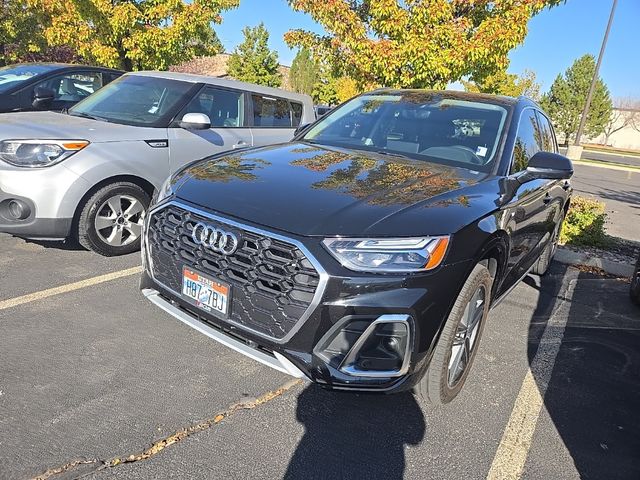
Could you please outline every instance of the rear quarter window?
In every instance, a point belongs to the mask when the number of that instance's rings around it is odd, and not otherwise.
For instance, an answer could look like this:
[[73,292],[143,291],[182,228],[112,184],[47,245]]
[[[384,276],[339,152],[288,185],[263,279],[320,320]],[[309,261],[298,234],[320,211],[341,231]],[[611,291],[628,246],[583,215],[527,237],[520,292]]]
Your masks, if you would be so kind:
[[277,98],[252,94],[253,112],[253,124],[255,127],[272,128],[290,128],[294,126],[294,114],[291,106],[288,100]]

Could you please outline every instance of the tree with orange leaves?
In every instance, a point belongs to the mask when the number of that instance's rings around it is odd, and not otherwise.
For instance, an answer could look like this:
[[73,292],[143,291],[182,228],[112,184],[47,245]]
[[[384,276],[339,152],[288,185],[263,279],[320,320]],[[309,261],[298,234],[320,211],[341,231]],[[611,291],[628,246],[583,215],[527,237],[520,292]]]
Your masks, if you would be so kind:
[[285,39],[289,46],[309,48],[317,58],[326,60],[357,82],[361,87],[386,86],[400,88],[443,88],[448,83],[471,75],[475,82],[504,69],[508,64],[508,53],[525,40],[528,20],[546,7],[558,4],[563,0],[405,0],[401,2],[397,0],[288,0],[295,10],[305,12],[324,27],[328,35],[321,35],[299,29],[286,32]]

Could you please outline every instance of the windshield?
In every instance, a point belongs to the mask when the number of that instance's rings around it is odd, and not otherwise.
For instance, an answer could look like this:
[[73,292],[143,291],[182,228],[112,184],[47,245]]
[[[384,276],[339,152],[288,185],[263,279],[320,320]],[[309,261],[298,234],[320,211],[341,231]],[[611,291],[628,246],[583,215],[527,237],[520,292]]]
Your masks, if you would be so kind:
[[394,154],[487,172],[491,170],[508,112],[502,105],[448,98],[443,95],[424,92],[409,91],[396,94],[368,94],[355,98],[327,115],[304,136],[302,140],[335,146],[374,151],[385,154]]
[[3,93],[25,82],[35,76],[57,69],[58,67],[51,65],[41,65],[35,64],[33,65],[17,65],[0,68],[0,93]]
[[174,113],[174,108],[185,100],[185,95],[194,87],[193,83],[146,76],[132,75],[126,75],[114,81],[79,103],[69,110],[69,115],[84,116],[110,122],[138,126],[165,126]]

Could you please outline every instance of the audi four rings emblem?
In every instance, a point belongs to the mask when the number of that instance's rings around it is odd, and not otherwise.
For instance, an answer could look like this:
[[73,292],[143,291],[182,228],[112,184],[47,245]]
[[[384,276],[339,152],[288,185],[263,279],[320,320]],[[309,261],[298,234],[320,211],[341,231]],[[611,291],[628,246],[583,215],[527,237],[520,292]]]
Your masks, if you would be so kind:
[[192,233],[192,240],[198,245],[202,245],[209,248],[215,252],[227,255],[233,254],[236,250],[239,244],[238,238],[234,233],[225,231],[219,228],[199,222],[194,227]]

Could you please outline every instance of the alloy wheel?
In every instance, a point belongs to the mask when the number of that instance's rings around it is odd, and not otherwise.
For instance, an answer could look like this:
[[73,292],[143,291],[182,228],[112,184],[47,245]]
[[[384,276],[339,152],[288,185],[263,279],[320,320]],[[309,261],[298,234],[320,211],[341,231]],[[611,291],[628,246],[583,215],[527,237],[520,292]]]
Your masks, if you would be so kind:
[[478,334],[484,313],[486,297],[486,289],[482,284],[476,291],[469,302],[467,304],[458,324],[453,342],[451,347],[450,358],[448,366],[448,384],[451,389],[458,383],[464,374],[471,362],[473,352],[477,345]]
[[128,245],[134,242],[141,236],[145,213],[145,208],[141,201],[129,195],[114,195],[102,203],[97,211],[94,222],[95,229],[100,239],[109,245],[117,247]]

